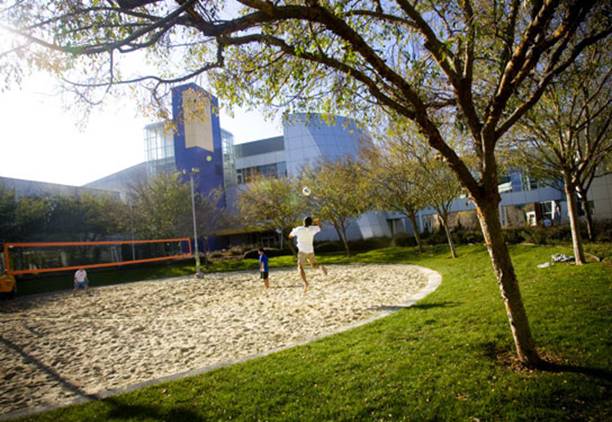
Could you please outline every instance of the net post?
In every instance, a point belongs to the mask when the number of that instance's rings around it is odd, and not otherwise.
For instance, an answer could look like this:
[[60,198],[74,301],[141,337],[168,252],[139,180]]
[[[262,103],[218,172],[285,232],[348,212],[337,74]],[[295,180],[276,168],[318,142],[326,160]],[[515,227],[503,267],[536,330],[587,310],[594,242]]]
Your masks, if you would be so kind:
[[11,274],[10,267],[9,247],[9,244],[5,242],[3,245],[3,251],[4,265],[6,273],[10,275]]

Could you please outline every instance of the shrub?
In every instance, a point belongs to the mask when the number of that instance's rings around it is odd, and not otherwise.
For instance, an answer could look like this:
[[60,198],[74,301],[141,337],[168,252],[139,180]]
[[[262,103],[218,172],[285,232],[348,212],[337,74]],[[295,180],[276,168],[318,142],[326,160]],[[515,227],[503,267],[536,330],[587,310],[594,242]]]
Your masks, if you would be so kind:
[[398,233],[395,238],[395,242],[397,246],[416,246],[416,241],[412,235],[408,235],[407,233]]
[[448,243],[447,242],[446,236],[443,230],[438,230],[431,233],[427,232],[428,233],[424,233],[422,237],[425,242],[425,243],[433,245],[436,244]]
[[461,244],[482,243],[484,239],[483,240],[482,232],[475,230],[463,229],[456,231],[452,234],[454,242]]
[[344,250],[344,246],[343,246],[342,242],[336,241],[325,241],[323,242],[317,243],[315,244],[315,248],[316,252],[328,253],[331,252],[339,252]]
[[604,220],[600,221],[594,222],[593,226],[595,241],[598,242],[612,242],[612,220]]
[[219,259],[223,258],[224,254],[223,251],[219,250],[215,250],[208,253],[208,258],[213,259]]

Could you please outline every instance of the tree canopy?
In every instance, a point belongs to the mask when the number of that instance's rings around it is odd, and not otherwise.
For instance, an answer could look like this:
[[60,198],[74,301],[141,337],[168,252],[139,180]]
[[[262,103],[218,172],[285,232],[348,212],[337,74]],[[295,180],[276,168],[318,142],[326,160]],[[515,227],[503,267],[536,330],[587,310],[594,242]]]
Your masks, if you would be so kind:
[[611,134],[612,112],[612,61],[609,51],[612,44],[608,41],[588,48],[584,57],[572,64],[564,74],[547,88],[540,102],[530,110],[517,128],[517,139],[510,141],[516,164],[528,169],[535,176],[545,180],[562,181],[567,191],[568,214],[570,219],[576,264],[585,263],[578,226],[578,218],[574,195],[578,194],[587,217],[587,228],[589,239],[593,240],[593,230],[587,193],[595,176],[603,172],[606,162],[612,155],[612,138]]
[[96,195],[84,194],[79,197],[65,196],[46,196],[18,197],[14,191],[0,184],[0,242],[39,241],[92,241],[106,239],[111,235],[127,234],[129,226],[127,205],[118,198],[111,195]]
[[312,193],[306,200],[311,213],[323,221],[331,222],[344,246],[346,254],[350,256],[350,250],[348,242],[348,229],[351,221],[372,207],[371,197],[367,191],[368,185],[361,169],[357,162],[347,158],[333,162],[329,161],[320,162],[311,167],[304,168],[300,179],[302,186],[308,187]]
[[[171,238],[179,236],[191,237],[193,233],[193,225],[190,183],[184,183],[180,174],[176,173],[162,173],[144,183],[134,187],[130,200],[130,218],[136,237],[144,239],[152,239]],[[229,221],[229,216],[225,215],[222,209],[218,207],[220,199],[219,192],[213,192],[208,196],[204,196],[196,192],[194,198],[198,234],[205,236],[211,235]]]
[[281,235],[286,239],[290,249],[295,252],[293,244],[288,238],[289,231],[297,225],[304,211],[304,202],[299,193],[300,189],[296,180],[288,179],[257,177],[248,184],[239,194],[238,203],[240,215],[245,225],[271,230],[281,230]]

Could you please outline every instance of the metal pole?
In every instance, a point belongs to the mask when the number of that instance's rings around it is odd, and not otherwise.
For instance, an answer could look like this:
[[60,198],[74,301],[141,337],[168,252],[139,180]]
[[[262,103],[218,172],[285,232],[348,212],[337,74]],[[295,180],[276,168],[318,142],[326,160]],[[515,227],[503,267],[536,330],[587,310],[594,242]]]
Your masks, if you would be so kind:
[[196,276],[198,277],[201,275],[200,266],[200,259],[198,245],[198,240],[196,219],[195,204],[194,189],[193,172],[189,172],[190,178],[191,197],[192,207],[193,232],[194,238],[194,248],[196,272]]
[[132,241],[131,246],[132,260],[135,260],[135,244],[133,243],[134,239],[134,235],[133,216],[133,205],[130,200],[129,202],[128,200],[130,211],[130,223],[131,239]]

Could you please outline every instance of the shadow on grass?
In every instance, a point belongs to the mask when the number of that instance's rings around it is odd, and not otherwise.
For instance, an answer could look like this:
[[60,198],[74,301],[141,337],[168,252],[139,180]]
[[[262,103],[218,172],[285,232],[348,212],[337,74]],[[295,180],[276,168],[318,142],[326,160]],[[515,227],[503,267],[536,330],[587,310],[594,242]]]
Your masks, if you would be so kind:
[[611,383],[612,381],[612,372],[606,369],[600,368],[587,367],[583,366],[567,364],[561,364],[550,362],[545,361],[540,368],[542,370],[547,372],[560,373],[568,372],[582,374],[590,377],[595,378]]
[[140,405],[123,403],[113,398],[103,400],[110,404],[111,408],[105,416],[110,419],[128,419],[170,421],[202,421],[206,419],[192,410],[184,407],[176,407],[165,410],[153,405]]
[[[561,373],[567,372],[580,374],[605,381],[609,383],[612,382],[612,371],[602,368],[598,368],[552,362],[545,358],[536,369],[544,372]],[[504,366],[511,367],[520,371],[526,368],[520,363],[519,363],[514,351],[501,347],[494,342],[487,342],[480,345],[486,358],[490,359]]]
[[427,310],[432,308],[455,307],[460,304],[457,302],[446,301],[444,302],[424,304],[404,305],[383,305],[369,308],[369,310],[380,311],[397,311],[405,309]]
[[457,302],[449,301],[443,301],[445,302],[434,303],[416,304],[410,307],[411,309],[422,310],[426,310],[434,308],[449,307],[455,307],[459,305],[461,303]]

